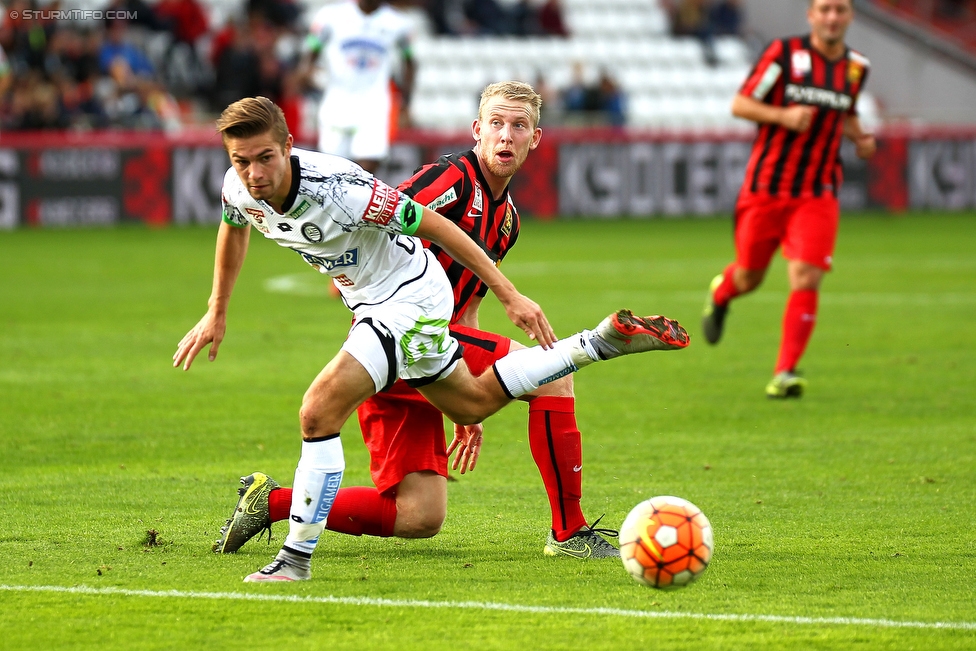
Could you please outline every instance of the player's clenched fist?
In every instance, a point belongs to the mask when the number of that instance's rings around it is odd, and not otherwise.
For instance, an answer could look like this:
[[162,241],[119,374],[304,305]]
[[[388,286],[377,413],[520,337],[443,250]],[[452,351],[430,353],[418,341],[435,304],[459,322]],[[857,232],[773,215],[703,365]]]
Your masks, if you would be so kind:
[[816,111],[815,107],[804,105],[795,105],[784,108],[781,120],[782,126],[790,130],[802,133],[807,131],[810,127]]

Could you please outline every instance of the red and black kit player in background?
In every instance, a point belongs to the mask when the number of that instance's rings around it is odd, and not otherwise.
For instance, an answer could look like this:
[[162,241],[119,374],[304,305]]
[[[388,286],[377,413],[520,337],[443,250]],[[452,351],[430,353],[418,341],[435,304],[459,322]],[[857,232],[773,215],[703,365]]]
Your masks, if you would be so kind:
[[[339,489],[325,528],[343,534],[422,538],[437,535],[446,517],[448,458],[457,449],[452,468],[464,472],[475,467],[481,447],[482,425],[457,426],[451,446],[446,446],[443,415],[403,381],[398,381],[370,398],[358,409],[359,421],[370,456],[373,487],[348,487]],[[421,204],[457,223],[498,265],[519,237],[520,219],[508,192],[509,182],[542,137],[538,126],[541,98],[527,83],[502,81],[484,89],[478,119],[473,123],[474,149],[444,157],[422,168],[398,188]],[[552,526],[543,549],[546,555],[619,558],[619,551],[597,533],[617,534],[588,526],[581,509],[582,471],[581,435],[576,422],[572,375],[567,375],[523,397],[529,402],[528,434],[531,453],[542,476],[552,512]],[[488,288],[477,276],[434,245],[426,243],[437,256],[453,285],[455,306],[450,333],[464,346],[464,359],[474,375],[480,374],[512,349],[523,347],[517,341],[479,330],[478,309]],[[292,493],[261,472],[242,478],[239,503],[214,546],[215,553],[233,552],[274,521],[288,519]]]
[[758,123],[758,129],[735,211],[735,261],[713,280],[703,318],[703,332],[709,344],[719,343],[731,300],[760,286],[775,250],[781,246],[787,262],[790,293],[783,318],[781,343],[773,378],[765,389],[770,398],[800,397],[807,383],[795,369],[808,343],[816,321],[819,288],[825,272],[830,271],[839,220],[838,196],[843,174],[839,151],[843,136],[854,142],[858,158],[869,159],[876,151],[875,138],[863,130],[854,107],[869,73],[869,60],[845,45],[845,34],[853,18],[852,0],[810,0],[807,13],[811,34],[775,40],[767,47],[732,103],[733,115]]

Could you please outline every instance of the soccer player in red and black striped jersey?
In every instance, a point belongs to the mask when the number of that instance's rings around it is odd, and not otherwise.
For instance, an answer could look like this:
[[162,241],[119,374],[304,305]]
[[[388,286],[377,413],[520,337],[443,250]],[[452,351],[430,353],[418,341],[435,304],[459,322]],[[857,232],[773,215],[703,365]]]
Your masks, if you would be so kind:
[[760,286],[775,250],[781,246],[788,265],[790,292],[782,324],[782,340],[773,376],[765,391],[770,398],[801,397],[807,382],[795,371],[812,333],[816,319],[819,288],[825,272],[830,271],[839,220],[838,192],[844,175],[839,153],[843,136],[853,141],[858,157],[869,159],[876,151],[875,138],[863,130],[854,107],[870,70],[867,58],[845,46],[845,35],[853,17],[852,0],[810,0],[807,13],[811,34],[775,40],[767,47],[732,103],[732,114],[758,123],[758,131],[735,210],[735,261],[713,280],[703,318],[703,331],[710,344],[720,341],[730,301]]
[[[371,474],[375,487],[340,488],[325,528],[345,534],[423,538],[438,534],[446,515],[448,458],[456,450],[453,469],[474,469],[480,452],[483,426],[455,426],[455,439],[446,447],[443,415],[403,381],[369,398],[358,410],[361,429],[371,458]],[[517,241],[520,219],[508,192],[509,182],[543,135],[538,127],[541,98],[529,85],[515,81],[489,85],[483,92],[478,120],[473,123],[474,149],[445,157],[421,169],[398,188],[418,202],[456,222],[498,265]],[[582,468],[581,436],[576,423],[572,375],[568,375],[539,388],[523,398],[529,402],[529,447],[544,481],[552,513],[552,524],[543,553],[584,557],[619,557],[619,551],[596,533],[608,531],[589,527],[580,507]],[[454,287],[455,306],[450,333],[463,344],[465,361],[473,374],[479,375],[507,353],[522,346],[508,338],[479,330],[478,309],[488,288],[477,276],[429,242]],[[261,472],[245,478],[238,507],[213,551],[232,552],[265,527],[269,521],[288,519],[292,489],[282,488]],[[247,517],[249,512],[260,513],[260,517]]]

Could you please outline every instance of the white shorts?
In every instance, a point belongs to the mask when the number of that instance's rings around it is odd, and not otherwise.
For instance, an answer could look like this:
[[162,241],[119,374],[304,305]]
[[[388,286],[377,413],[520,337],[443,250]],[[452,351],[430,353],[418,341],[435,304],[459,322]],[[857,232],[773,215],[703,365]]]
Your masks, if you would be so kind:
[[337,106],[336,101],[327,97],[323,100],[318,117],[318,149],[323,152],[343,157],[353,161],[370,160],[382,161],[388,157],[390,146],[390,101],[373,101],[359,104],[354,111],[350,111],[351,105]]
[[341,349],[353,356],[367,371],[373,379],[377,392],[389,387],[399,377],[415,388],[449,376],[454,371],[462,356],[462,348],[449,332],[450,319],[453,313],[453,293],[441,266],[434,261],[425,277],[400,290],[394,297],[383,303],[357,310],[354,323]]

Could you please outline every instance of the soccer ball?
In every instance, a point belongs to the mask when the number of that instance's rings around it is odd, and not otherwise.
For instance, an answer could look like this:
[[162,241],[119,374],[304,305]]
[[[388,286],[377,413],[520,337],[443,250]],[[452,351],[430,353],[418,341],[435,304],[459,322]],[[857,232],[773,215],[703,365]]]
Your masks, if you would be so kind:
[[640,503],[626,517],[619,532],[620,552],[624,567],[638,583],[661,589],[673,589],[686,586],[698,578],[707,567],[713,553],[713,534],[710,522],[700,509],[686,500],[671,496],[658,496]]

